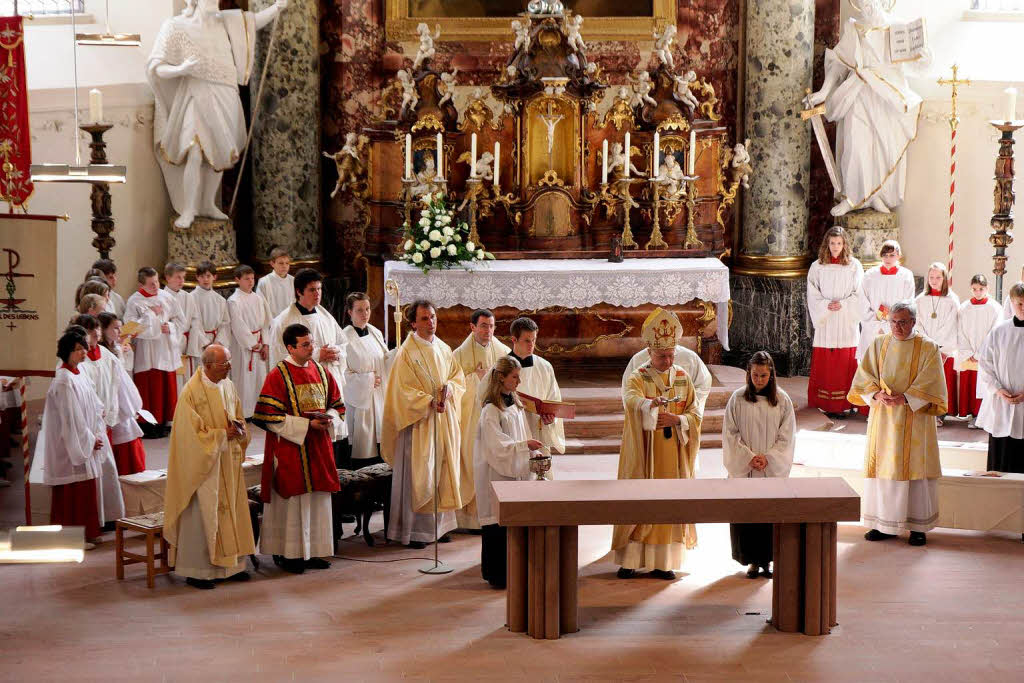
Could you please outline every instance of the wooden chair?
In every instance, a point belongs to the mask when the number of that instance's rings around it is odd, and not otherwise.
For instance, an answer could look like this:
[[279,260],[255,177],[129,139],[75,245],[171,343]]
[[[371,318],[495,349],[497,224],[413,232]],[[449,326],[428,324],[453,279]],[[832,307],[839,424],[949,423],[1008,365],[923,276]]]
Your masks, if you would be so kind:
[[[154,588],[155,576],[168,573],[172,570],[168,563],[168,545],[163,536],[163,528],[164,512],[119,519],[115,523],[116,541],[116,578],[123,581],[125,565],[145,563],[147,571],[147,585],[150,589]],[[125,531],[138,533],[142,536],[129,536],[130,540],[145,538],[146,546],[146,554],[142,555],[125,550]],[[160,552],[156,552],[156,543],[159,542]],[[155,566],[158,558],[161,562],[160,567]]]

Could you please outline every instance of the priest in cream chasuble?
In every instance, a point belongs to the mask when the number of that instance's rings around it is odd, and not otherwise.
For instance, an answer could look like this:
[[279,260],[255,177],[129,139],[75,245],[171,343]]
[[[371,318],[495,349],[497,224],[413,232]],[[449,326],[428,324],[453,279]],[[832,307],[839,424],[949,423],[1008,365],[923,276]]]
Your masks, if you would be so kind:
[[935,526],[938,516],[937,482],[941,474],[935,417],[945,415],[947,408],[947,391],[938,344],[914,330],[917,314],[916,306],[911,302],[900,302],[892,307],[889,320],[893,333],[878,336],[871,341],[860,364],[848,396],[851,404],[870,406],[867,449],[865,457],[865,482],[862,512],[865,524],[872,528],[866,535],[867,540],[880,540],[893,536],[903,529],[911,531],[911,545],[924,545],[924,533]]
[[[628,382],[624,398],[626,412],[617,479],[658,479],[693,478],[700,441],[701,413],[692,381],[682,368],[673,364],[675,348],[682,331],[681,325],[674,315],[659,308],[652,312],[643,325],[643,337],[652,359],[634,371]],[[685,550],[696,546],[696,530],[693,524],[633,524],[615,526],[612,544],[620,578],[632,578],[638,570],[649,569],[655,577],[668,579],[676,578],[673,571],[681,566]]]

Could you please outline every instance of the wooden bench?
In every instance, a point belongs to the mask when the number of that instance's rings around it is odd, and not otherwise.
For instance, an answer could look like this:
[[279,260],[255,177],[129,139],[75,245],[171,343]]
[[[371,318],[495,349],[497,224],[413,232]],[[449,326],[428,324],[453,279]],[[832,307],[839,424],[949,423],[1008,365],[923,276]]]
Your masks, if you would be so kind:
[[[116,578],[123,581],[125,565],[145,563],[147,571],[147,586],[154,589],[155,575],[169,574],[168,557],[168,545],[162,534],[163,530],[164,512],[118,519],[115,524],[116,542]],[[142,555],[125,550],[125,531],[141,533],[142,537],[127,537],[131,538],[145,538],[146,546],[146,554]],[[157,553],[155,547],[158,541],[161,550]],[[156,562],[159,558],[161,566],[157,567]]]
[[779,631],[816,635],[827,634],[836,623],[836,522],[860,520],[860,498],[842,478],[788,479],[744,479],[503,481],[491,483],[498,505],[498,523],[508,528],[507,603],[507,627],[514,632],[527,632],[534,638],[555,639],[578,630],[578,526],[626,523],[674,524],[679,523],[774,523],[774,561],[772,623]]

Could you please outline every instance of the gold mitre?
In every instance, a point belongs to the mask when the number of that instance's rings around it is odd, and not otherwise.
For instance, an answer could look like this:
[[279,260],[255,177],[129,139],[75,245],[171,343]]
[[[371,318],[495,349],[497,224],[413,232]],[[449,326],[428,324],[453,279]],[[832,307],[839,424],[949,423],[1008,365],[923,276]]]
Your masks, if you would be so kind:
[[646,346],[653,350],[661,350],[674,348],[682,337],[682,326],[675,314],[658,307],[647,317],[643,324],[641,335]]

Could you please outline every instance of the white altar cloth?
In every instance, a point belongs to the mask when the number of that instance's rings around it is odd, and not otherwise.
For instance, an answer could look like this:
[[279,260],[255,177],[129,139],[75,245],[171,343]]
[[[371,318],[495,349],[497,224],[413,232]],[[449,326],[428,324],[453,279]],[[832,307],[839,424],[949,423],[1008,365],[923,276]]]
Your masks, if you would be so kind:
[[[397,283],[401,300],[407,304],[417,298],[429,298],[440,308],[462,305],[472,309],[508,306],[524,310],[553,307],[584,308],[601,303],[624,307],[652,304],[661,306],[682,305],[696,299],[716,303],[718,340],[728,350],[729,269],[717,258],[628,258],[622,263],[613,263],[603,259],[535,259],[486,261],[448,270],[433,270],[426,274],[414,265],[399,261],[387,261],[384,265],[384,280],[392,279]],[[396,304],[390,295],[386,300],[386,308]]]

